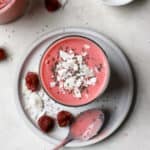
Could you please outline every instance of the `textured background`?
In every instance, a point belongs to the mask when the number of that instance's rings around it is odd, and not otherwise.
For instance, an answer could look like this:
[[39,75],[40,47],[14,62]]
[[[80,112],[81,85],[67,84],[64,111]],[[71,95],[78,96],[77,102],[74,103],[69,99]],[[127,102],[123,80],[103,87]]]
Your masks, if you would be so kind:
[[35,0],[36,2],[32,7],[32,8],[26,15],[16,22],[6,25],[0,25],[0,45],[6,47],[10,56],[8,60],[0,64],[0,146],[2,150],[35,150],[46,150],[51,149],[53,145],[46,143],[35,135],[27,128],[17,111],[14,101],[14,94],[13,90],[14,84],[16,67],[20,57],[25,53],[28,46],[31,42],[43,33],[59,27],[68,27],[72,26],[83,27],[88,27],[103,33],[113,39],[122,48],[129,58],[134,67],[138,84],[136,104],[132,114],[126,123],[121,127],[119,131],[108,139],[101,143],[99,143],[90,147],[82,148],[76,148],[79,150],[101,150],[143,150],[150,150],[150,141],[149,143],[150,135],[149,127],[150,121],[149,117],[150,111],[150,91],[149,93],[150,85],[150,79],[149,77],[150,71],[149,67],[150,61],[150,0],[136,0],[133,4],[123,7],[110,7],[102,5],[99,0],[69,0],[68,4],[64,8],[54,13],[48,13],[45,9],[41,0]]

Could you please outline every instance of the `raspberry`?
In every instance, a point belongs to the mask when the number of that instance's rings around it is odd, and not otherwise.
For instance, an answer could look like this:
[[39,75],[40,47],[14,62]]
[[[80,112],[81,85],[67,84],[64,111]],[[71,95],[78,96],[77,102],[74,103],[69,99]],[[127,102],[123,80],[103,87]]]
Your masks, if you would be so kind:
[[53,118],[52,118],[48,116],[44,115],[45,116],[40,117],[38,121],[38,124],[40,128],[44,133],[48,133],[49,132],[53,129],[54,125],[54,121]]
[[4,60],[4,58],[5,60],[7,56],[6,53],[4,49],[0,48],[0,61]]
[[70,112],[64,111],[60,111],[57,115],[57,120],[60,127],[65,127],[71,124],[73,120],[73,116]]
[[26,82],[26,84],[27,88],[33,92],[37,91],[39,86],[39,82],[38,75],[36,73],[32,72],[28,72],[25,78]]
[[55,11],[61,7],[61,5],[59,1],[57,0],[45,0],[45,6],[47,10],[51,12],[54,11]]

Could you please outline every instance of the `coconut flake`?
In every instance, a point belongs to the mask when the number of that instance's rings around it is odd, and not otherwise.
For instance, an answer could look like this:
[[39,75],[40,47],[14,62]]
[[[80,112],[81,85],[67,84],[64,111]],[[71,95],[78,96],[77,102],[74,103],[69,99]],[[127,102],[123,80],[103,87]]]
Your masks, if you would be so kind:
[[90,49],[90,45],[86,44],[84,44],[84,48],[86,49]]
[[51,88],[55,87],[56,83],[57,82],[51,82],[50,85]]

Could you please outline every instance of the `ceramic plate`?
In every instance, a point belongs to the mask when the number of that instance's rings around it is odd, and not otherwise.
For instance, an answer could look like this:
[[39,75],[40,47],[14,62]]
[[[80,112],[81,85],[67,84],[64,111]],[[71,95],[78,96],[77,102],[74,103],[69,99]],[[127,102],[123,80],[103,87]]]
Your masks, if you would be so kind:
[[121,6],[126,5],[134,1],[135,0],[101,0],[103,4],[104,3],[105,5],[116,6]]
[[57,144],[66,136],[68,132],[67,128],[62,129],[58,127],[55,128],[53,132],[48,135],[44,134],[39,130],[34,121],[33,121],[25,107],[26,98],[24,95],[23,86],[23,82],[25,74],[29,71],[34,71],[39,72],[39,66],[40,60],[43,54],[48,47],[55,41],[63,37],[76,35],[83,36],[88,38],[94,41],[102,47],[108,57],[109,61],[111,65],[111,77],[109,85],[105,93],[100,97],[92,103],[81,107],[69,107],[58,104],[52,100],[48,97],[47,101],[49,102],[48,110],[49,109],[51,115],[56,116],[57,112],[64,109],[69,111],[76,115],[85,110],[92,108],[100,108],[104,111],[106,115],[106,119],[105,124],[101,132],[97,136],[92,139],[88,141],[73,141],[66,146],[71,147],[78,147],[90,145],[101,141],[105,139],[118,129],[118,127],[122,124],[126,117],[130,109],[133,99],[134,87],[132,71],[128,62],[126,58],[120,49],[110,40],[101,34],[87,29],[79,28],[64,28],[51,32],[47,33],[39,38],[31,44],[27,51],[29,53],[23,56],[26,58],[21,58],[20,65],[17,69],[17,75],[18,73],[17,80],[15,89],[16,97],[16,102],[22,118],[24,119],[26,124],[37,134],[37,136],[41,137],[49,142]]

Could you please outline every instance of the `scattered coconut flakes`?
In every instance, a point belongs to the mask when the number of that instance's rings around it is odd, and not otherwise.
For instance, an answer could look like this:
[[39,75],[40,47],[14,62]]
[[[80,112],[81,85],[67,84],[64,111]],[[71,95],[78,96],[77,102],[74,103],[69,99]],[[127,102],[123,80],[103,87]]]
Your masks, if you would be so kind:
[[87,81],[88,86],[89,85],[95,85],[97,79],[95,78],[97,77],[94,77],[90,79]]
[[36,112],[37,109],[37,111],[41,111],[43,106],[42,100],[40,96],[38,94],[34,93],[32,93],[29,97],[29,104],[28,102],[29,107],[33,108]]
[[44,105],[42,100],[40,96],[36,93],[33,93],[29,95],[27,93],[28,97],[28,103],[26,104],[26,108],[29,113],[31,114],[31,118],[34,119],[36,119],[41,112],[43,111],[43,107]]
[[61,92],[64,93],[65,93],[65,89],[66,90],[73,93],[73,95],[77,98],[81,98],[82,96],[82,90],[86,87],[90,86],[91,85],[95,85],[97,80],[93,69],[89,68],[87,64],[85,63],[84,56],[88,55],[86,51],[83,56],[83,54],[79,55],[80,54],[75,54],[70,48],[69,52],[66,52],[62,50],[60,50],[59,55],[60,60],[56,65],[54,71],[54,73],[56,81],[50,83],[51,87],[58,85]]
[[78,98],[81,98],[81,91],[77,88],[76,87],[73,91],[75,96]]
[[55,87],[56,83],[57,82],[51,82],[50,85],[51,88]]
[[[51,116],[52,116],[56,117],[58,113],[59,112],[64,109],[63,108],[60,104],[58,104],[51,99],[44,91],[45,90],[41,89],[39,91],[32,93],[27,89],[29,92],[24,92],[24,88],[23,91],[24,107],[25,109],[29,115],[31,120],[36,124],[38,119],[40,119],[38,118],[44,114]],[[24,83],[21,84],[24,85]],[[35,103],[34,101],[35,99]]]
[[90,45],[86,44],[84,44],[84,48],[86,49],[90,49]]
[[82,52],[82,56],[84,56],[84,58],[87,54],[87,52]]

